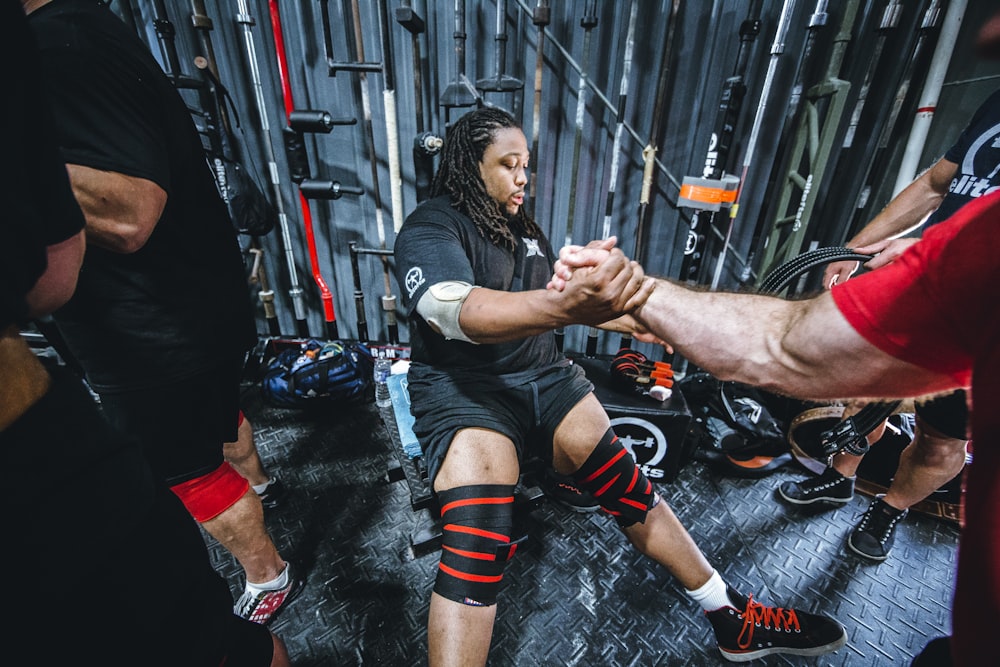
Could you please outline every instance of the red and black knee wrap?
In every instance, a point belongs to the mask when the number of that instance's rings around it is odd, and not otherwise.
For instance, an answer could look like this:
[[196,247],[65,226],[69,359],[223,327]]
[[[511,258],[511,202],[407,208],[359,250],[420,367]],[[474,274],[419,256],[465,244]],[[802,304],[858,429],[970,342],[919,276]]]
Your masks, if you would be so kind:
[[502,580],[505,564],[513,555],[517,545],[511,542],[514,485],[470,485],[438,492],[443,528],[441,560],[433,592],[453,601],[473,606],[486,606],[495,604]]
[[619,442],[613,430],[609,428],[587,460],[572,476],[579,487],[588,492],[599,502],[603,509],[614,517],[619,526],[626,528],[638,522],[644,522],[647,514],[656,502],[651,483],[638,467],[630,454]]

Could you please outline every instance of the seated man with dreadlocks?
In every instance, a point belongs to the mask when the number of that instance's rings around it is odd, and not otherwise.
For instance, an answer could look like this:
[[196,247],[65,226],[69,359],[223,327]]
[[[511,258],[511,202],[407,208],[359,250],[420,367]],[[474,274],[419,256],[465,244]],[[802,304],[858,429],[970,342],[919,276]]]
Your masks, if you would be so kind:
[[[563,291],[546,290],[556,256],[540,228],[522,208],[529,154],[525,137],[509,113],[493,108],[480,108],[461,117],[448,132],[431,196],[409,215],[395,242],[396,272],[404,292],[403,305],[411,319],[412,364],[408,373],[415,432],[422,446],[444,525],[441,560],[430,604],[428,638],[430,666],[486,664],[504,567],[516,548],[511,540],[513,499],[521,459],[536,453],[596,498],[636,548],[666,567],[706,612],[724,657],[741,662],[772,653],[817,655],[840,648],[847,640],[844,628],[832,619],[795,610],[767,607],[738,593],[724,582],[618,440],[589,380],[557,348],[553,330],[572,324],[612,326],[640,335],[628,313],[649,297],[651,280],[617,249],[611,249],[612,260],[574,276]],[[545,442],[548,452],[525,452],[528,442]]]

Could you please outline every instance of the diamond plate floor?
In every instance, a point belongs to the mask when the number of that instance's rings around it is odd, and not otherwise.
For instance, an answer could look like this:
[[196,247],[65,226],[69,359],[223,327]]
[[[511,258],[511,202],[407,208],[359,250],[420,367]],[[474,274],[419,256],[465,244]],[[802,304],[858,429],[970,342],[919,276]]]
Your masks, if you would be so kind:
[[[411,540],[428,526],[426,510],[413,511],[409,484],[386,473],[398,464],[392,443],[375,405],[312,414],[265,407],[252,385],[245,391],[244,410],[254,424],[259,449],[268,467],[282,477],[290,492],[287,502],[267,514],[268,526],[283,556],[298,563],[308,582],[303,593],[273,624],[298,667],[426,664],[426,616],[438,553],[415,556]],[[952,522],[913,513],[900,525],[893,553],[886,562],[874,566],[844,552],[843,540],[868,503],[861,495],[845,507],[821,514],[787,507],[773,499],[777,484],[803,475],[797,467],[787,467],[760,481],[727,477],[699,462],[690,462],[672,483],[658,483],[658,489],[727,581],[767,603],[784,604],[833,614],[848,628],[848,644],[835,653],[815,658],[771,657],[754,662],[760,665],[907,665],[929,639],[948,632],[958,529]],[[663,569],[633,551],[611,521],[598,514],[577,514],[544,499],[518,521],[529,537],[507,569],[490,656],[490,665],[612,666],[723,665],[707,620]],[[241,572],[232,557],[207,538],[215,565],[229,580],[235,597],[242,588]]]

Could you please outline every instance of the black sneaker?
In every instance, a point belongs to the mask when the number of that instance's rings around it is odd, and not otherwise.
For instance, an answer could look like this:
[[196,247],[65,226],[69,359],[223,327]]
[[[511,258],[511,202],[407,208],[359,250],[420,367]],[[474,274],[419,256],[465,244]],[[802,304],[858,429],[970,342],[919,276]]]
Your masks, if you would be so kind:
[[577,487],[572,477],[560,474],[548,468],[542,477],[541,487],[545,495],[573,511],[584,513],[597,511],[601,506],[590,494]]
[[869,506],[858,525],[848,537],[847,545],[851,551],[865,558],[879,562],[886,560],[894,542],[894,533],[897,523],[907,515],[908,509],[898,510],[889,505],[880,496],[875,498]]
[[278,506],[282,501],[286,494],[286,489],[281,481],[277,477],[272,477],[270,482],[264,490],[264,491],[258,494],[262,504],[265,509],[272,509]]
[[753,596],[746,598],[727,585],[728,595],[733,605],[724,607],[706,614],[714,629],[719,648],[724,658],[733,662],[746,662],[776,653],[805,656],[816,656],[837,650],[846,643],[847,636],[844,627],[834,619],[797,610],[765,606],[753,600]]
[[855,477],[845,477],[832,467],[827,467],[821,475],[796,482],[783,482],[778,488],[779,495],[787,502],[798,505],[807,505],[819,502],[824,502],[834,504],[846,504],[853,498]]

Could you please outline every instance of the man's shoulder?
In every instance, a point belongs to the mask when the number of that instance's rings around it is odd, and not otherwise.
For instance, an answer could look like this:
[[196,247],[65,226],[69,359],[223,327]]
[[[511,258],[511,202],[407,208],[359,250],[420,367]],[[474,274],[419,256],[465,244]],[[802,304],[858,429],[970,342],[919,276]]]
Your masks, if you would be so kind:
[[408,215],[401,230],[400,234],[418,227],[442,227],[453,228],[470,226],[474,224],[466,215],[454,208],[450,196],[444,195],[423,201]]
[[143,52],[148,50],[138,37],[110,9],[94,3],[80,2],[53,2],[29,14],[28,19],[37,43],[39,53],[44,62],[50,63],[47,73],[49,77],[61,75],[65,78],[81,77],[87,80],[93,80],[98,70],[102,78],[120,74],[125,63],[138,62]]
[[446,217],[453,218],[466,217],[454,208],[450,195],[441,195],[423,201],[411,212],[408,218],[415,219],[433,218],[442,215]]

